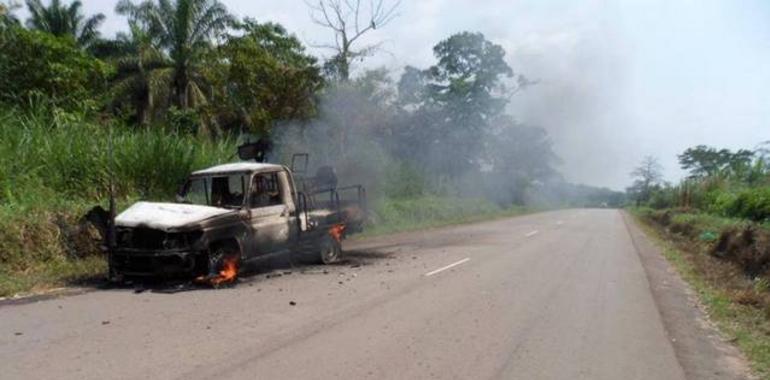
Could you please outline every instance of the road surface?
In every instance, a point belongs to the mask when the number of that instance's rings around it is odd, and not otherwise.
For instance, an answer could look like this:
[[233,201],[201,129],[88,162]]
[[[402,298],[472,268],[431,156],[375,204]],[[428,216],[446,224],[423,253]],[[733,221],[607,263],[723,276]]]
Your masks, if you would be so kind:
[[169,293],[128,289],[98,290],[68,297],[0,306],[0,378],[7,379],[241,379],[355,379],[376,378],[409,379],[624,379],[745,378],[745,365],[734,349],[719,339],[687,294],[686,288],[622,212],[611,210],[567,210],[462,226],[355,241],[346,244],[347,260],[336,266],[273,267],[270,273],[251,276],[232,288]]

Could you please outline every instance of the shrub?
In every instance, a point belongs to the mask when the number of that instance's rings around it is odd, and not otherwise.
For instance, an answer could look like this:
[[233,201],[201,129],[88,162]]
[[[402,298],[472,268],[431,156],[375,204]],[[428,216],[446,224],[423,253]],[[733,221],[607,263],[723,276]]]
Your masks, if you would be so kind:
[[41,95],[55,105],[66,108],[81,107],[89,104],[94,105],[97,93],[103,88],[111,67],[76,47],[74,40],[64,37],[57,37],[47,33],[27,30],[19,27],[13,27],[6,32],[0,44],[0,101],[16,105],[25,105],[30,97],[37,97]]
[[770,219],[770,187],[763,187],[744,190],[738,193],[734,200],[727,210],[730,216],[745,218],[761,222]]
[[730,216],[730,209],[734,203],[737,197],[734,192],[722,190],[711,190],[704,197],[704,202],[703,209],[707,212],[722,216]]
[[677,192],[675,188],[666,188],[658,190],[652,193],[648,202],[648,206],[657,209],[661,209],[675,207],[677,203]]

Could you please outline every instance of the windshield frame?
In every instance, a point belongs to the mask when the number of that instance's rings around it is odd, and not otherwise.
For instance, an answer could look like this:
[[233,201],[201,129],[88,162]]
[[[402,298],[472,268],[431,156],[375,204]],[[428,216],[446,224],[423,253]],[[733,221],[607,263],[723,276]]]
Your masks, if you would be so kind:
[[[254,173],[246,171],[247,172],[229,172],[195,175],[191,175],[186,181],[177,195],[177,203],[219,208],[233,210],[242,209],[247,205],[248,195],[251,191],[251,180]],[[231,177],[240,177],[242,184],[243,194],[241,194],[239,204],[225,205],[220,206],[212,204],[212,184],[214,178],[228,178],[228,182]],[[206,204],[194,203],[189,200],[189,193],[193,183],[195,180],[203,180],[205,191]]]

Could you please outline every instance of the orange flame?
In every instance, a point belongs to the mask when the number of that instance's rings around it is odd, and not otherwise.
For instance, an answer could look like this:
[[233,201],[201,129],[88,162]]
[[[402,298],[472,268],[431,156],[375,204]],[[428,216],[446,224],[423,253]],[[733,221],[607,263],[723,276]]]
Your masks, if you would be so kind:
[[330,228],[329,233],[329,235],[337,241],[340,242],[342,239],[346,226],[343,224],[337,224]]
[[217,276],[201,276],[195,279],[195,282],[208,284],[213,286],[217,286],[233,282],[236,278],[238,273],[238,258],[226,258],[222,269]]
[[220,285],[220,284],[233,282],[236,279],[238,272],[237,258],[232,258],[225,261],[223,268],[220,272],[218,276],[212,279],[211,280],[212,285]]

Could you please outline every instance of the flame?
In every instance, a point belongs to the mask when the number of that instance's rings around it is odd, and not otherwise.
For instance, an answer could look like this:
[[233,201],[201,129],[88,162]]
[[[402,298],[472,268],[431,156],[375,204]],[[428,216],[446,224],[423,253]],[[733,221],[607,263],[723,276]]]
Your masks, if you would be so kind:
[[232,282],[236,279],[238,272],[237,258],[230,258],[225,261],[223,268],[220,272],[218,276],[212,279],[211,280],[212,285],[219,285],[224,283],[228,283]]
[[238,273],[238,260],[236,257],[226,258],[222,269],[217,276],[201,276],[196,278],[194,282],[208,284],[213,286],[217,286],[233,282],[236,278]]
[[343,224],[337,224],[332,227],[331,227],[329,231],[329,235],[337,241],[340,242],[343,236],[346,226]]

